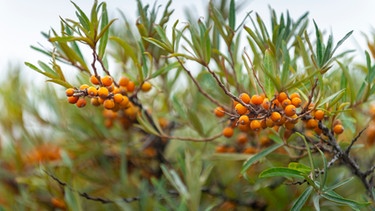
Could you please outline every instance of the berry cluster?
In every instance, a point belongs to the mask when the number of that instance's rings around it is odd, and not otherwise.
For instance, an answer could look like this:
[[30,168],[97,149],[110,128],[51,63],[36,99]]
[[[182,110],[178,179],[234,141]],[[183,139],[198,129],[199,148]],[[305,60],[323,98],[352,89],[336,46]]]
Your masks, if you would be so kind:
[[[270,100],[264,94],[258,95],[256,94],[251,96],[246,93],[241,93],[238,98],[243,102],[234,101],[232,111],[227,111],[222,107],[218,107],[213,111],[217,117],[229,116],[231,121],[222,131],[223,136],[229,138],[233,136],[235,127],[241,131],[246,132],[252,131],[253,132],[258,132],[267,128],[273,128],[278,131],[279,127],[284,127],[288,130],[293,130],[300,119],[303,121],[306,129],[314,130],[318,135],[322,132],[318,126],[319,121],[323,121],[326,116],[324,111],[316,108],[310,101],[303,104],[303,101],[298,93],[293,93],[289,95],[285,92],[280,92],[274,96],[274,98]],[[332,129],[335,134],[341,134],[344,130],[342,123],[337,123]]]
[[[69,88],[66,90],[66,94],[68,102],[75,105],[80,108],[85,107],[87,103],[87,98],[90,99],[91,104],[95,106],[102,106],[106,109],[103,112],[106,122],[106,126],[109,127],[113,125],[113,120],[119,119],[122,124],[127,129],[135,119],[139,109],[134,103],[132,103],[128,96],[136,89],[135,83],[126,77],[121,77],[117,84],[112,77],[107,75],[102,77],[93,74],[90,78],[91,86],[84,84],[77,88]],[[145,92],[148,92],[152,87],[150,83],[146,81],[141,85],[140,89]]]
[[274,142],[266,135],[256,136],[256,134],[251,132],[247,133],[242,132],[237,135],[234,143],[229,143],[221,145],[216,146],[216,152],[219,153],[236,153],[253,154],[257,153],[259,150],[272,144]]

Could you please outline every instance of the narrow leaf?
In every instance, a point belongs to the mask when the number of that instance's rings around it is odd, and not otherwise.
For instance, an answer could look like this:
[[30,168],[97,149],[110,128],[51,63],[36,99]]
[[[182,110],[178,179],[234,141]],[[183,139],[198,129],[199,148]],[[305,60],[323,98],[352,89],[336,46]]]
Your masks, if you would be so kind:
[[251,157],[246,161],[245,161],[241,170],[241,174],[245,174],[248,168],[253,164],[266,156],[282,146],[283,146],[283,143],[278,143],[273,145],[268,148],[267,148],[255,155]]
[[308,199],[311,194],[313,190],[313,188],[314,187],[310,186],[309,187],[305,189],[305,190],[298,198],[294,203],[291,209],[291,211],[297,211],[301,210],[304,205]]
[[233,0],[230,1],[229,14],[229,25],[232,30],[235,30],[236,13],[235,8],[235,1]]
[[300,179],[304,179],[304,177],[300,171],[293,169],[282,167],[277,167],[273,168],[270,168],[263,171],[259,176],[260,178],[271,177],[277,177],[275,176],[284,177],[292,177]]

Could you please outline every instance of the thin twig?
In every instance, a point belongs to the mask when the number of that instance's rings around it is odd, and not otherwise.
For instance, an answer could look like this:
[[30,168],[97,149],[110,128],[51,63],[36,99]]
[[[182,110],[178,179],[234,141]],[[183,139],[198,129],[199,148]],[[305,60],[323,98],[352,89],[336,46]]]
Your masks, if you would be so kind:
[[301,113],[301,114],[306,112],[308,109],[310,104],[311,104],[315,89],[316,89],[318,83],[318,79],[316,79],[313,86],[312,87],[311,91],[308,97],[308,101],[306,105],[300,113]]
[[222,133],[219,133],[215,135],[207,138],[201,138],[185,137],[174,136],[164,135],[159,135],[160,138],[175,139],[183,141],[200,142],[207,142],[212,141],[216,139],[221,136],[222,136]]
[[217,83],[219,85],[226,95],[230,96],[232,99],[240,103],[247,108],[253,112],[255,112],[255,109],[249,104],[244,103],[242,100],[230,92],[220,80],[216,73],[212,70],[211,69],[207,64],[206,66],[205,66],[209,73],[213,76]]
[[219,102],[215,99],[211,97],[208,93],[205,92],[199,84],[198,82],[191,73],[186,67],[183,63],[183,61],[178,57],[176,57],[177,61],[179,62],[181,66],[185,71],[191,79],[198,89],[198,91],[202,94],[209,100],[213,103],[221,107],[225,109],[223,110],[229,111],[230,109],[224,106]]
[[348,156],[349,154],[351,149],[354,144],[359,138],[363,132],[368,128],[366,127],[360,131],[357,136],[353,139],[348,147],[345,152]]
[[[244,53],[248,59],[250,63],[253,73],[254,76],[258,84],[262,90],[265,95],[266,93],[266,92],[263,86],[256,74],[256,72],[254,66],[250,57],[245,50]],[[266,96],[269,97],[271,96]]]

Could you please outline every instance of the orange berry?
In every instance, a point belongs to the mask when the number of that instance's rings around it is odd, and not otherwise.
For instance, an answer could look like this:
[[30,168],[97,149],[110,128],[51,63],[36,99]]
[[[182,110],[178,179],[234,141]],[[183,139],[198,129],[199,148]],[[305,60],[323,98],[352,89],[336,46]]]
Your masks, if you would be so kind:
[[124,76],[122,76],[119,80],[119,85],[121,86],[125,86],[123,87],[127,86],[127,85],[129,82],[129,78],[128,78]]
[[67,99],[70,104],[74,104],[78,101],[79,97],[77,96],[69,96],[71,97],[67,97]]
[[135,89],[135,83],[133,81],[129,81],[126,87],[127,91],[129,92],[133,92]]
[[246,114],[248,110],[246,107],[241,104],[237,104],[235,107],[236,112],[240,115]]
[[218,117],[223,117],[225,114],[225,110],[220,106],[218,107],[216,107],[214,111],[214,114]]
[[300,95],[297,93],[293,93],[288,97],[291,99],[296,98],[300,98]]
[[238,124],[237,128],[241,131],[244,132],[249,132],[250,131],[250,127],[248,122],[247,124]]
[[103,86],[111,86],[113,82],[113,80],[111,76],[105,75],[107,76],[105,76],[101,78],[101,83],[102,81]]
[[123,96],[123,99],[120,104],[119,103],[120,108],[128,108],[130,105],[129,98],[127,96]]
[[255,131],[256,131],[260,130],[262,126],[261,125],[260,121],[258,120],[252,120],[250,124],[250,128]]
[[253,154],[257,153],[258,150],[254,147],[250,146],[248,147],[246,147],[243,151],[244,154]]
[[270,117],[273,122],[279,122],[281,119],[281,114],[279,112],[276,111],[272,112],[272,113]]
[[248,142],[248,138],[246,133],[241,133],[237,136],[236,141],[236,143],[240,145],[243,145],[247,143]]
[[227,151],[227,147],[224,145],[220,145],[216,147],[215,151],[218,153],[225,153]]
[[268,128],[267,127],[267,125],[266,118],[265,118],[260,121],[262,129]]
[[288,98],[288,95],[284,92],[280,92],[277,97],[277,99],[279,102],[283,102],[284,100]]
[[150,83],[146,81],[147,82],[145,82],[141,85],[141,89],[143,92],[147,92],[151,90],[152,87],[151,83]]
[[325,114],[323,110],[316,110],[314,113],[314,118],[318,120],[322,120],[323,119]]
[[310,129],[314,129],[314,128],[318,127],[318,121],[315,119],[312,118],[308,120],[306,124],[306,127]]
[[228,146],[226,152],[231,153],[235,153],[236,152],[236,148],[233,146]]
[[84,107],[85,105],[86,107],[86,99],[84,98],[79,98],[77,102],[76,101],[76,106],[80,108]]
[[98,90],[98,96],[103,99],[106,99],[108,97],[109,93],[108,89],[105,87],[100,87]]
[[264,98],[263,103],[262,101],[262,106],[265,110],[269,110],[271,104],[268,98]]
[[284,116],[282,116],[280,120],[276,122],[275,121],[275,125],[280,126],[284,124],[286,122],[287,118]]
[[291,100],[287,99],[284,100],[284,102],[283,100],[281,104],[284,109],[285,107],[292,104]]
[[222,132],[223,135],[228,138],[232,137],[234,133],[234,129],[231,127],[225,127]]
[[338,124],[334,126],[333,131],[335,134],[342,134],[344,132],[344,128],[342,124]]
[[109,92],[113,92],[115,88],[114,84],[109,85],[111,86],[107,86],[107,88]]
[[106,128],[110,128],[113,127],[114,122],[113,119],[105,119],[105,120],[104,124]]
[[298,97],[293,97],[295,98],[291,98],[291,103],[296,107],[300,107],[302,104],[302,100]]
[[244,103],[249,104],[251,100],[250,96],[246,93],[241,93],[239,96],[239,97]]
[[284,125],[286,129],[292,130],[294,127],[295,125],[296,124],[290,121],[289,121],[284,124]]
[[82,91],[87,89],[88,87],[89,89],[89,85],[85,84],[82,84],[79,89],[82,90]]
[[233,101],[233,108],[238,104],[240,103],[234,100]]
[[296,114],[296,107],[293,105],[289,105],[285,107],[284,111],[285,115],[286,115],[290,117]]
[[105,109],[104,111],[103,109],[103,116],[108,119],[115,119],[118,115],[117,113],[111,110],[109,110]]
[[68,88],[67,90],[66,88],[66,96],[70,97],[74,95],[73,94],[75,93],[75,90],[72,88]]
[[241,115],[239,119],[238,118],[238,123],[242,125],[247,125],[250,121],[249,117],[246,115]]
[[89,96],[93,97],[97,95],[98,92],[96,88],[92,86],[91,85],[88,89],[87,87],[87,92]]
[[299,119],[298,120],[298,116],[299,115],[295,114],[289,117],[292,119],[288,120],[292,122],[295,124],[297,123]]
[[113,100],[111,99],[106,99],[103,103],[104,108],[109,109],[109,110],[114,108],[115,106],[115,104]]
[[114,102],[119,104],[120,103],[124,100],[123,95],[118,93],[119,94],[115,94],[113,97]]
[[95,85],[99,85],[100,83],[99,78],[94,75],[93,74],[90,78],[90,82]]
[[67,209],[66,208],[66,204],[64,200],[59,198],[54,197],[52,198],[51,199],[51,203],[53,206],[53,207],[62,209],[63,210]]
[[255,105],[260,105],[262,104],[264,99],[263,98],[262,96],[258,95],[253,95],[251,98],[251,103]]
[[271,145],[272,144],[272,140],[267,136],[263,136],[259,138],[259,145],[262,147],[266,147]]
[[98,98],[94,97],[96,98],[91,98],[91,104],[95,106],[98,106],[102,104],[99,102],[99,100],[101,98]]
[[272,106],[279,107],[281,106],[281,103],[276,99],[275,98],[272,102]]
[[266,120],[266,126],[269,127],[273,127],[274,125],[274,121],[270,118],[266,118],[265,122]]
[[322,130],[318,127],[317,127],[315,129],[314,127],[314,131],[317,132],[315,133],[319,135],[322,134]]

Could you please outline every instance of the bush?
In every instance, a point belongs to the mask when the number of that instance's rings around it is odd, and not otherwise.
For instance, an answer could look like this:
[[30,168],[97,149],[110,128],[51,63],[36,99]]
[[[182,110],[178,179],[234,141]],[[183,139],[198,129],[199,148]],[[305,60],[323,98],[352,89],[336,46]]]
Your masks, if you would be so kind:
[[11,141],[3,144],[1,159],[2,170],[0,203],[3,209],[138,210],[241,210],[374,209],[374,130],[375,108],[371,103],[374,91],[374,42],[368,41],[369,52],[364,53],[365,64],[353,60],[353,51],[339,52],[339,46],[350,36],[351,32],[336,42],[320,30],[316,22],[309,28],[310,20],[307,13],[295,20],[288,13],[279,15],[271,9],[271,25],[267,25],[258,14],[249,13],[243,20],[238,21],[235,1],[209,2],[207,17],[183,23],[171,21],[171,0],[165,6],[137,4],[139,17],[135,23],[129,21],[123,12],[118,19],[110,19],[104,2],[95,1],[89,14],[83,11],[73,2],[77,16],[76,20],[61,18],[61,31],[53,30],[42,34],[50,41],[51,47],[32,47],[49,58],[49,62],[24,63],[31,69],[45,76],[47,81],[58,85],[45,84],[41,87],[25,83],[19,71],[12,71],[0,89],[3,106],[8,111],[1,115],[3,136]]

